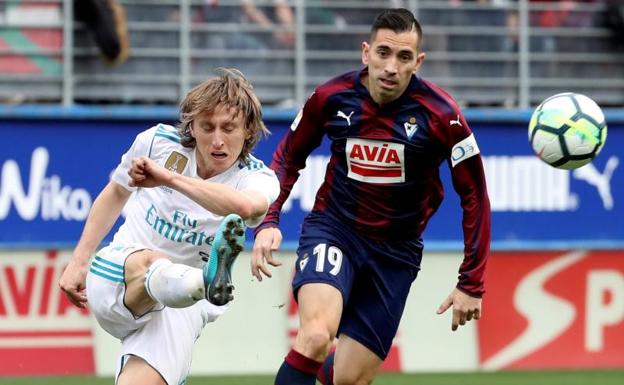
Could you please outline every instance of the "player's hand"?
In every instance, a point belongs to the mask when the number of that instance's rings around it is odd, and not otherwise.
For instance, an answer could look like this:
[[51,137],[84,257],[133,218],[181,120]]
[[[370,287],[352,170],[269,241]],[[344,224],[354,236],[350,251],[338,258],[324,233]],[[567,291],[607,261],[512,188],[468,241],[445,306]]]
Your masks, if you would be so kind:
[[282,239],[281,231],[275,227],[270,227],[261,230],[256,236],[252,252],[251,267],[251,272],[259,281],[263,280],[262,273],[269,278],[273,276],[267,267],[265,262],[274,267],[280,266],[282,263],[274,259],[272,253],[280,247]]
[[65,269],[59,281],[59,287],[63,290],[70,301],[76,306],[80,308],[85,308],[87,303],[87,298],[85,290],[86,286],[86,279],[88,262],[81,262],[79,259],[73,258]]
[[128,173],[131,179],[129,185],[133,187],[142,187],[146,188],[157,187],[162,185],[166,185],[171,177],[171,171],[170,171],[159,165],[149,158],[144,156],[132,159],[132,163]]
[[452,329],[453,331],[457,330],[460,325],[464,325],[473,319],[477,320],[481,318],[481,298],[472,297],[456,288],[455,288],[440,306],[436,312],[438,314],[444,313],[449,307],[453,306]]

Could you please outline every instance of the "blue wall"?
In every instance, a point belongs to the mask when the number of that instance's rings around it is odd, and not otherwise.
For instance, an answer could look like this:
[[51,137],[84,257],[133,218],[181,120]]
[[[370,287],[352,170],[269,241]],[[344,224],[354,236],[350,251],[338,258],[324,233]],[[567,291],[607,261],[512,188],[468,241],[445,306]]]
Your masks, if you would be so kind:
[[[102,187],[107,183],[109,175],[137,133],[159,122],[174,123],[177,115],[175,108],[101,107],[77,107],[66,109],[56,106],[20,106],[16,107],[0,107],[0,133],[2,140],[0,147],[0,248],[72,247],[79,237],[88,209]],[[528,143],[526,127],[531,111],[467,110],[466,116],[476,136],[484,158],[493,210],[493,247],[497,249],[594,248],[624,248],[624,161],[620,165],[624,144],[624,111],[606,111],[609,130],[606,146],[591,167],[582,172],[556,170],[540,162],[532,153]],[[315,153],[282,219],[286,247],[295,247],[301,221],[312,202],[315,190],[321,180],[328,151],[326,142]],[[426,249],[458,249],[462,247],[461,228],[461,212],[457,197],[448,181],[448,168],[442,165],[446,198],[439,211],[431,221],[425,235]],[[273,134],[258,146],[255,155],[269,164],[273,150],[297,111],[287,110],[266,110],[265,119]],[[607,179],[602,191],[589,182],[607,170],[612,170],[611,180]]]

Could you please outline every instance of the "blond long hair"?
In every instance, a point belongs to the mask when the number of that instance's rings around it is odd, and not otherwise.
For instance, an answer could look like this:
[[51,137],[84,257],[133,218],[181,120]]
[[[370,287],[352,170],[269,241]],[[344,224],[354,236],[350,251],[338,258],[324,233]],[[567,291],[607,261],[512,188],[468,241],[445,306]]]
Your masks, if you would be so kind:
[[246,133],[246,138],[239,159],[245,160],[261,137],[271,134],[262,121],[262,111],[260,101],[254,93],[252,86],[240,70],[232,68],[218,68],[219,76],[207,80],[190,90],[180,105],[180,122],[176,128],[181,137],[181,144],[185,147],[196,147],[196,141],[191,134],[191,126],[194,119],[200,114],[214,112],[217,106],[236,109],[243,115]]

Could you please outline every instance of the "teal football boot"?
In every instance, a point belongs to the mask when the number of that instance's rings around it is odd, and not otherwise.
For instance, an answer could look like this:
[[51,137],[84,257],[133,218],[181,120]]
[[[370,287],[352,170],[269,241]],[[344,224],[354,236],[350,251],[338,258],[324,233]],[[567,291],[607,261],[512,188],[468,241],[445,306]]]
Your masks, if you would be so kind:
[[203,277],[206,290],[206,297],[208,301],[215,305],[222,306],[230,302],[233,298],[232,292],[234,289],[231,276],[231,269],[237,257],[243,249],[245,238],[245,225],[243,220],[238,214],[230,214],[224,218],[216,232],[208,259],[203,269]]

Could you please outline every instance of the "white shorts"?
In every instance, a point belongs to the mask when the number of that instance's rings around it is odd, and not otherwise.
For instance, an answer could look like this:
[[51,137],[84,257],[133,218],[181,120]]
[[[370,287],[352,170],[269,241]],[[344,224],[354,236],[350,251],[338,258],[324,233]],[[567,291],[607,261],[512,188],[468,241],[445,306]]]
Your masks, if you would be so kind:
[[193,344],[200,335],[204,326],[225,312],[227,306],[215,306],[204,299],[187,308],[170,308],[158,304],[153,311],[139,317],[134,316],[124,303],[125,286],[124,277],[124,267],[126,256],[146,248],[139,245],[117,245],[111,244],[96,253],[91,263],[87,277],[86,288],[90,308],[101,327],[122,342],[121,359],[118,360],[117,377],[127,360],[127,355],[133,355],[142,358],[164,378],[168,385],[178,385],[184,381],[190,370]]

